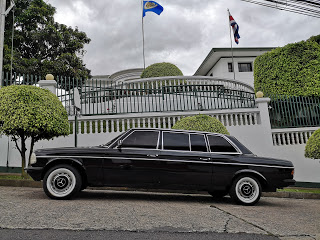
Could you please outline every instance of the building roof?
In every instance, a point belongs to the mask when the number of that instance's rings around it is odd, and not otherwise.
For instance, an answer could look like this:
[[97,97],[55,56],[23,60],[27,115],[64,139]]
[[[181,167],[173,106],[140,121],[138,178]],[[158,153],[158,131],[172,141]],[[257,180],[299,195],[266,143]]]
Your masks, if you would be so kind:
[[[194,75],[197,76],[197,75],[202,76],[206,76],[208,73],[212,68],[221,58],[226,57],[230,58],[232,55],[231,48],[212,48],[212,49],[202,63]],[[233,56],[236,57],[256,57],[260,55],[265,52],[271,51],[271,50],[275,48],[268,47],[262,48],[255,47],[251,48],[233,48]]]

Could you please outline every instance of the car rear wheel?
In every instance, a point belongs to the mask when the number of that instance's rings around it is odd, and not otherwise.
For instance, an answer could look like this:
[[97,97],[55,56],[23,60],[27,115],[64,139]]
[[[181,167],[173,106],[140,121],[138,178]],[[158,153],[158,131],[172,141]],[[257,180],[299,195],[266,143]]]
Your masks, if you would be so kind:
[[82,185],[82,181],[81,176],[77,169],[69,165],[58,165],[53,167],[47,171],[44,177],[43,184],[43,188],[47,196],[53,199],[69,199],[80,191]]
[[261,196],[261,186],[259,181],[255,178],[251,176],[240,176],[234,180],[229,193],[232,199],[236,202],[245,205],[253,205],[258,202]]

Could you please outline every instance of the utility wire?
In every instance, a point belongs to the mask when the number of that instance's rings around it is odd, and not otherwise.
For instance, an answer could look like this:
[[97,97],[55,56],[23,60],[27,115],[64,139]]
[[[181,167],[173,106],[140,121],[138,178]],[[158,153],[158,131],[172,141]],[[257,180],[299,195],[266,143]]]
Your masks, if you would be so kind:
[[296,13],[312,17],[320,18],[320,1],[318,0],[240,0],[242,1],[251,3],[267,7],[274,8],[280,10]]

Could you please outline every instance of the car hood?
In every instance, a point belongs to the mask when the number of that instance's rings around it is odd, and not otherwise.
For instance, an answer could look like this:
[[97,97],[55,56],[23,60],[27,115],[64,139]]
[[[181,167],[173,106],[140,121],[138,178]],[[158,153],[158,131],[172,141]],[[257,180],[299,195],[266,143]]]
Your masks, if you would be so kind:
[[66,147],[64,148],[53,148],[39,149],[35,151],[35,154],[38,156],[49,156],[51,155],[60,156],[71,155],[69,156],[76,155],[91,154],[105,152],[106,150],[106,148],[102,147]]

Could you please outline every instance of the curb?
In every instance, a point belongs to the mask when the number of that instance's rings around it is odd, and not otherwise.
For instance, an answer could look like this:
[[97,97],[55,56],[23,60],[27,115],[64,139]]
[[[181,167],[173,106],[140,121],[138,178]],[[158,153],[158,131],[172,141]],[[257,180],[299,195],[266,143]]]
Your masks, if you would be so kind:
[[320,199],[320,194],[316,193],[308,193],[290,192],[263,192],[262,195],[262,197],[268,197],[285,198],[303,199]]
[[26,187],[37,188],[41,188],[42,186],[42,182],[39,182],[31,180],[23,180],[5,179],[0,179],[0,186],[17,187]]
[[[316,193],[286,192],[263,192],[261,197],[267,197],[284,198],[305,199],[320,199],[320,194]],[[15,187],[23,187],[38,188],[42,188],[42,182],[35,181],[31,180],[20,180],[4,179],[0,179],[0,186]],[[188,191],[190,192],[178,191],[154,190],[150,190],[138,189],[139,191],[154,192],[164,192],[189,193],[191,194],[196,193],[200,193],[195,191],[196,192]],[[125,188],[105,187],[107,188],[101,187],[103,188],[87,188],[90,189],[110,190],[125,191],[129,191],[132,189]]]

